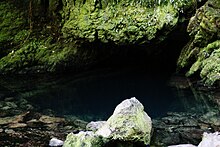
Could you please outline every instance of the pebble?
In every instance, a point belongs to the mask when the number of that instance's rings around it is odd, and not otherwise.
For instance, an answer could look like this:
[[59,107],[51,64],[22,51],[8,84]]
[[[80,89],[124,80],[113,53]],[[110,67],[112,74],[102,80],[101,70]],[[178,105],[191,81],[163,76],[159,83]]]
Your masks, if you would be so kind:
[[63,141],[56,138],[52,138],[49,143],[49,146],[54,147],[61,146],[65,143]]
[[15,131],[11,129],[5,129],[5,133],[10,134],[15,133]]

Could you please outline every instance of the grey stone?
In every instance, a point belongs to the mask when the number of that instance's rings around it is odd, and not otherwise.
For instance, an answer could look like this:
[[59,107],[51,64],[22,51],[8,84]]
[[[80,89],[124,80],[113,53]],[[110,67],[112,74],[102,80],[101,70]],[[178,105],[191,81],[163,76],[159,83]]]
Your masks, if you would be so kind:
[[63,141],[56,138],[52,138],[49,143],[49,146],[54,147],[61,146],[65,143]]
[[106,122],[107,121],[94,121],[96,122],[93,121],[89,123],[88,123],[86,127],[86,130],[93,131],[95,132],[96,131],[103,126]]

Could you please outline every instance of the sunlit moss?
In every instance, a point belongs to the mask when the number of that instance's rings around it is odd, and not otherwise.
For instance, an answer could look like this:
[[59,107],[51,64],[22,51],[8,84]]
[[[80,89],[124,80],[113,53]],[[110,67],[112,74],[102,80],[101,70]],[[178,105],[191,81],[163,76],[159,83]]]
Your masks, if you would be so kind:
[[[146,43],[151,40],[156,38],[157,32],[163,29],[164,32],[168,32],[172,30],[176,25],[178,21],[179,15],[178,9],[174,6],[175,2],[169,2],[153,7],[147,7],[137,1],[119,1],[115,4],[108,3],[103,8],[96,7],[97,3],[96,1],[87,0],[84,4],[80,1],[75,1],[75,3],[71,1],[66,1],[65,6],[64,12],[63,14],[65,21],[62,31],[65,37],[72,37],[76,39],[84,39],[92,42],[96,40],[99,40],[104,43],[109,42],[113,42],[116,44],[137,44]],[[161,35],[161,41],[165,37]],[[191,1],[186,4],[192,5]],[[178,6],[179,9],[183,6]],[[97,1],[101,3],[104,1]],[[148,3],[147,1],[144,3]]]

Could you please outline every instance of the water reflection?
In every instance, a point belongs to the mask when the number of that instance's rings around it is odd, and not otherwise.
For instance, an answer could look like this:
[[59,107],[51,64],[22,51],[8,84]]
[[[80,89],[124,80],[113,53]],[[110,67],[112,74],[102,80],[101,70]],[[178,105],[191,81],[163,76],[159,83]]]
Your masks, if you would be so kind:
[[112,114],[115,107],[118,104],[123,100],[135,96],[139,101],[143,103],[146,112],[153,118],[165,116],[167,112],[173,111],[174,112],[187,112],[204,113],[213,108],[209,101],[196,91],[192,89],[192,85],[186,82],[186,79],[178,78],[171,79],[168,77],[163,77],[136,70],[126,70],[122,72],[113,71],[106,69],[108,70],[89,72],[78,75],[65,75],[29,77],[7,78],[1,79],[0,96],[1,100],[9,96],[13,96],[17,98],[24,98],[30,102],[37,110],[42,112],[49,109],[56,112],[57,115],[66,116],[76,116],[85,120],[105,120]]

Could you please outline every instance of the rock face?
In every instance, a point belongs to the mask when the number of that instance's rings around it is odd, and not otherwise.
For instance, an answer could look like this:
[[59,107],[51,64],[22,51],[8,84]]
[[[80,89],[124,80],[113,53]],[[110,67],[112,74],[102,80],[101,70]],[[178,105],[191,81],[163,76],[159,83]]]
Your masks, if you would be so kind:
[[194,75],[199,73],[201,78],[205,84],[210,86],[214,84],[215,82],[220,80],[220,64],[219,60],[220,56],[219,51],[220,53],[220,0],[208,0],[205,5],[198,9],[195,14],[190,20],[187,31],[188,31],[191,38],[191,41],[186,45],[181,54],[178,60],[178,70],[187,70],[186,76]]
[[[118,49],[126,49],[131,46],[137,47],[144,46],[148,52],[153,53],[159,49],[154,47],[155,44],[158,44],[165,40],[168,36],[184,18],[182,14],[189,13],[196,8],[196,0],[169,1],[153,0],[146,1],[140,0],[125,1],[99,0],[74,0],[76,1],[68,0],[63,1],[59,0],[50,0],[46,1],[32,0],[33,1],[23,0],[14,1],[12,0],[4,0],[0,2],[0,17],[3,18],[0,24],[1,28],[0,33],[0,74],[18,73],[22,74],[27,73],[37,73],[65,71],[70,69],[76,71],[87,68],[112,56],[112,53],[119,53]],[[126,48],[122,45],[128,46]]]
[[66,20],[62,29],[65,37],[80,38],[88,40],[90,42],[97,40],[99,40],[104,43],[113,42],[117,44],[126,44],[145,43],[157,37],[158,40],[164,39],[164,36],[156,36],[157,30],[166,30],[168,31],[177,24],[178,18],[178,11],[171,3],[163,4],[154,3],[150,1],[140,2],[134,1],[115,1],[106,0],[108,1],[98,0],[97,1],[91,0],[87,0],[83,3],[79,0],[74,1],[68,0],[64,4],[65,7],[64,12],[65,17],[66,15]]
[[[143,146],[150,144],[151,131],[152,125],[151,118],[144,112],[144,108],[142,104],[135,98],[130,98],[132,99],[127,99],[125,100],[117,106],[112,116],[108,119],[106,123],[102,124],[99,129],[95,132],[81,132],[78,134],[69,134],[64,144],[64,147],[79,147],[83,144],[87,144],[89,146],[87,147],[91,147],[95,144],[99,147],[98,145],[103,144],[117,147],[118,146],[125,147],[129,147],[134,145]],[[99,139],[102,138],[102,141]]]

